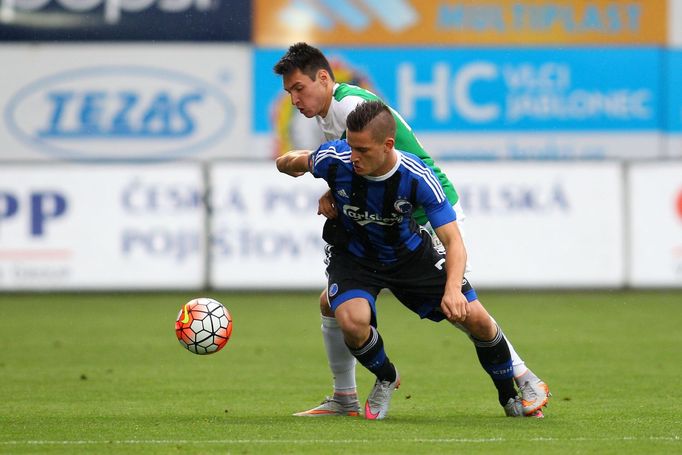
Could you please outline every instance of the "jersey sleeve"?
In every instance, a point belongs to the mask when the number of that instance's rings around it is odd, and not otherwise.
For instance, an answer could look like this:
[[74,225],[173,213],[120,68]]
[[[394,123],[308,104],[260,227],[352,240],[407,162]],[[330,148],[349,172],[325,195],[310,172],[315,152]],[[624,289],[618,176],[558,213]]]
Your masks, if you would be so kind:
[[423,209],[433,229],[456,220],[456,214],[441,185],[437,177],[433,171],[423,163],[416,159],[410,160],[408,159],[415,178],[417,182],[416,187],[416,201]]
[[456,220],[456,215],[454,210],[447,198],[446,200],[436,205],[429,207],[424,205],[426,215],[433,229],[434,229]]
[[309,156],[309,168],[312,175],[317,178],[322,178],[329,181],[329,170],[332,165],[336,163],[343,162],[350,163],[350,158],[351,150],[346,141],[342,140],[335,140],[324,143]]

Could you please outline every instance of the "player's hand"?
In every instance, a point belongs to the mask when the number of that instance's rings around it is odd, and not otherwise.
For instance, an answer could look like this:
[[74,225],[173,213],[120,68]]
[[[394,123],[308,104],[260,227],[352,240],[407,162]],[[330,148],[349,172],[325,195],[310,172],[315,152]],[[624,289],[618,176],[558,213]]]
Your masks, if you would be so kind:
[[460,323],[466,320],[470,313],[470,309],[469,304],[465,296],[460,292],[446,292],[441,301],[441,310],[449,321],[453,323]]
[[329,190],[323,194],[318,201],[318,210],[317,214],[325,216],[328,219],[332,219],[336,218],[338,214],[335,203],[330,190]]

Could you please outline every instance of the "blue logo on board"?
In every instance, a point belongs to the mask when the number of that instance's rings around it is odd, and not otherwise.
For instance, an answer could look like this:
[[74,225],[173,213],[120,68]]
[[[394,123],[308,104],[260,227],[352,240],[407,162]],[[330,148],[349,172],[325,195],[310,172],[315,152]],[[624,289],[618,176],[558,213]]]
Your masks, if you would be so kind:
[[220,89],[202,80],[176,71],[142,66],[111,66],[72,70],[56,74],[31,83],[16,93],[7,106],[5,117],[8,128],[18,139],[39,151],[67,159],[110,160],[149,160],[166,159],[197,152],[215,142],[230,131],[235,110],[231,102]]

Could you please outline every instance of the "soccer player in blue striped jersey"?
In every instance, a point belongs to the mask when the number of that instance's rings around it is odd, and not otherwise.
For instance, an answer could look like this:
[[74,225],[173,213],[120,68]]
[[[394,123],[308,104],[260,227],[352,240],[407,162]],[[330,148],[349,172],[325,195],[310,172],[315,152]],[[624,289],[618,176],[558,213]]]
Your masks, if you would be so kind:
[[[338,218],[326,222],[323,236],[329,245],[327,252],[327,293],[330,307],[343,333],[345,343],[355,359],[377,376],[375,384],[365,403],[364,414],[366,419],[382,419],[386,417],[393,392],[400,384],[400,376],[386,353],[383,340],[377,329],[375,303],[380,290],[389,289],[403,305],[423,318],[438,321],[445,319],[463,328],[472,339],[480,362],[497,388],[499,401],[508,416],[524,416],[524,405],[515,388],[511,355],[508,343],[501,330],[479,301],[474,289],[465,278],[466,251],[456,221],[456,215],[433,171],[416,156],[394,149],[396,125],[391,111],[380,100],[360,103],[347,117],[347,139],[327,142],[314,152],[294,151],[277,159],[277,170],[295,177],[308,172],[327,181],[338,210]],[[434,248],[430,234],[415,221],[413,214],[417,208],[422,208],[444,248]]]
[[[396,154],[394,168],[385,176],[362,175],[367,168],[361,161],[351,162],[351,148],[345,140],[329,141],[311,155],[310,169],[316,177],[325,178],[333,188],[337,206],[342,208],[341,227],[346,232],[356,230],[358,235],[348,237],[348,243],[344,246],[349,252],[360,259],[390,263],[399,261],[412,254],[422,243],[421,232],[410,215],[418,205],[426,209],[433,228],[455,220],[455,214],[434,174],[414,155],[405,152]],[[360,146],[359,153],[364,151]]]
[[[346,130],[346,119],[349,113],[362,102],[379,99],[375,94],[363,88],[343,83],[336,83],[332,69],[324,54],[316,48],[305,43],[295,43],[274,67],[275,73],[282,76],[284,89],[289,93],[293,105],[306,117],[315,118],[319,127],[327,140],[342,139]],[[315,407],[293,415],[302,416],[357,415],[359,407],[356,390],[354,358],[346,348],[340,328],[329,306],[327,293],[325,289],[320,295],[319,304],[322,323],[321,327],[325,349],[333,376],[334,394]],[[434,172],[446,196],[458,215],[457,223],[461,227],[464,217],[455,187],[424,149],[410,127],[396,111],[389,108],[396,123],[395,148],[415,155]],[[507,339],[512,355],[515,379],[526,411],[537,409],[547,402],[548,386],[532,372]],[[319,213],[328,218],[336,218],[336,205],[328,192],[320,201]],[[418,223],[429,228],[428,220],[422,208],[417,206],[412,215]],[[537,411],[536,416],[540,416],[542,411]]]

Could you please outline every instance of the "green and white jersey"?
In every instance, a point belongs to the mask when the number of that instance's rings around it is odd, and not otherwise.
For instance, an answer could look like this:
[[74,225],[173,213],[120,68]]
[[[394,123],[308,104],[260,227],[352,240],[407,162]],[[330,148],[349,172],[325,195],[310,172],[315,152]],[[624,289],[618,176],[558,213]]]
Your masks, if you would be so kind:
[[[380,99],[377,95],[360,87],[343,83],[334,85],[333,97],[326,117],[317,116],[316,120],[327,141],[345,137],[346,125],[346,119],[350,112],[359,104],[365,101]],[[458,200],[458,195],[453,185],[442,171],[435,165],[434,161],[424,149],[414,134],[411,128],[398,112],[390,108],[396,121],[397,126],[395,148],[416,155],[428,166],[432,169],[439,180],[449,201],[453,206]],[[418,208],[414,213],[416,220],[423,225],[428,221],[422,209]]]

